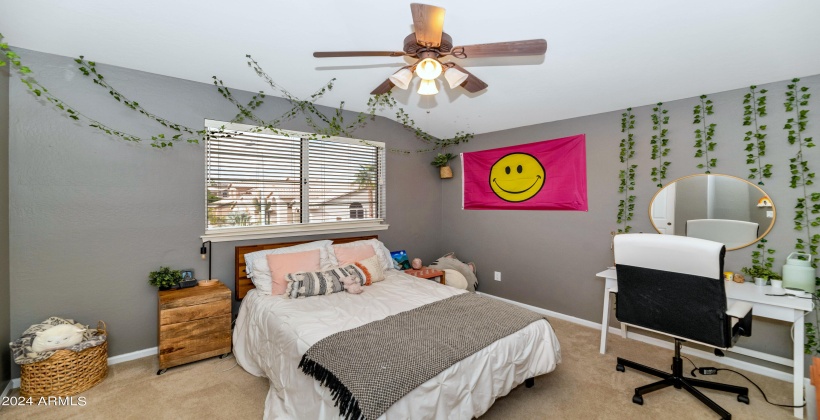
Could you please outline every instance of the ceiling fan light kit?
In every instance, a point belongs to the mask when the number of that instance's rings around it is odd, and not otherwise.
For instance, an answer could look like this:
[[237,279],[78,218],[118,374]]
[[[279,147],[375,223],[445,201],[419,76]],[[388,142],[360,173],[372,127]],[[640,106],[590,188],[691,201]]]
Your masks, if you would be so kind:
[[435,79],[422,79],[419,86],[418,93],[421,95],[434,95],[438,93],[437,83]]
[[453,67],[449,67],[444,71],[444,76],[448,83],[450,88],[454,89],[459,86],[467,80],[468,74],[464,73]]
[[440,63],[436,60],[432,58],[425,58],[416,65],[415,73],[422,79],[425,80],[431,80],[437,78],[442,72],[442,67]]
[[411,80],[413,76],[413,72],[407,68],[403,68],[398,71],[389,77],[389,80],[397,87],[403,90],[407,89]]
[[486,89],[488,85],[466,70],[452,62],[440,63],[440,58],[453,58],[458,59],[515,56],[544,55],[547,49],[546,40],[542,39],[469,45],[453,47],[452,38],[443,31],[445,9],[430,5],[411,3],[414,31],[404,39],[403,52],[391,51],[365,51],[313,52],[315,58],[337,57],[374,56],[399,57],[416,57],[419,61],[396,72],[372,91],[371,95],[380,95],[388,92],[394,87],[408,89],[414,71],[422,79],[418,93],[424,95],[431,95],[439,93],[435,80],[443,72],[450,88],[454,89],[459,86],[472,93]]

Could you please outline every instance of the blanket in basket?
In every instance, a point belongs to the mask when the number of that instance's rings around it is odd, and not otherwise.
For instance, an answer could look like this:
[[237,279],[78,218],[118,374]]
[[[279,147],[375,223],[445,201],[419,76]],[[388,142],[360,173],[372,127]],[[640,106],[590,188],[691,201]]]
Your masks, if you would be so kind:
[[309,348],[301,360],[299,368],[330,389],[343,417],[357,419],[375,419],[385,412],[394,402],[444,370],[498,340],[516,332],[546,316],[494,299],[470,293],[463,293],[345,331],[334,334],[319,341]]
[[85,325],[77,324],[71,319],[65,319],[57,317],[51,317],[41,323],[30,326],[23,334],[20,339],[10,343],[11,348],[15,363],[19,365],[34,363],[49,359],[56,351],[46,351],[38,353],[31,352],[31,344],[35,337],[37,332],[43,331],[54,326],[65,324],[76,325],[87,329],[83,336],[83,341],[73,346],[66,348],[68,350],[79,352],[91,347],[102,345],[107,339],[106,334],[99,334],[97,329],[89,328]]

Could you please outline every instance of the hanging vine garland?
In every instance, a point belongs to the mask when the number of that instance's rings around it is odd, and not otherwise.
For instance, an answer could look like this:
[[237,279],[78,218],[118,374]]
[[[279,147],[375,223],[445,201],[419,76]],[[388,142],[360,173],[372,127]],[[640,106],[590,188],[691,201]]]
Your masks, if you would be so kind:
[[[146,110],[138,102],[130,100],[106,81],[103,75],[97,71],[95,62],[85,60],[83,55],[74,61],[80,65],[79,69],[84,76],[88,77],[92,77],[95,84],[108,90],[109,94],[116,100],[132,110],[136,111],[163,126],[181,133],[173,136],[171,141],[178,140],[186,133],[191,136],[186,141],[190,143],[198,143],[200,139],[204,138],[206,130],[198,130],[179,124],[170,121]],[[156,142],[157,138],[151,138]]]
[[[307,100],[302,100],[294,96],[273,81],[249,54],[248,65],[273,88],[282,94],[293,106],[288,112],[271,121],[267,121],[254,112],[264,103],[266,93],[261,91],[254,95],[246,106],[238,102],[221,80],[214,76],[213,81],[219,93],[240,110],[231,122],[250,120],[261,129],[268,129],[275,133],[281,131],[277,128],[282,122],[293,118],[299,114],[303,115],[307,124],[316,132],[310,138],[337,136],[353,137],[351,133],[367,124],[368,117],[374,118],[377,109],[387,108],[394,110],[400,123],[429,146],[415,151],[419,153],[442,149],[449,146],[467,142],[475,135],[459,131],[451,138],[439,139],[420,129],[389,93],[371,97],[367,104],[367,112],[358,112],[354,121],[346,124],[344,116],[344,101],[334,111],[334,115],[329,116],[321,112],[314,103],[332,89],[335,78],[315,93]],[[108,82],[96,67],[96,63],[81,56],[75,61],[83,75],[91,78],[95,84],[108,90],[111,98],[162,126],[178,133],[167,137],[164,133],[151,136],[151,146],[157,148],[170,147],[185,136],[188,143],[198,143],[210,134],[205,129],[199,130],[171,121],[144,108],[136,101],[128,98]],[[66,116],[76,121],[80,121],[108,135],[132,142],[142,142],[141,137],[113,128],[84,114],[55,96],[31,75],[31,69],[23,65],[18,54],[11,50],[0,33],[0,50],[19,75],[21,80],[34,96],[45,99]],[[410,154],[409,150],[390,148],[392,152]],[[0,60],[0,67],[6,63]]]
[[620,162],[624,164],[624,168],[619,171],[619,185],[618,192],[623,194],[623,198],[619,200],[617,219],[617,224],[624,226],[618,229],[617,233],[630,233],[631,227],[626,223],[632,220],[634,212],[635,195],[630,194],[630,191],[634,191],[635,185],[635,171],[638,165],[629,163],[635,154],[633,133],[635,117],[632,113],[632,108],[627,108],[626,112],[622,114],[621,127],[621,132],[626,134],[626,137],[621,139],[620,144]]
[[820,242],[820,233],[812,234],[812,228],[820,226],[820,192],[810,192],[810,188],[814,183],[815,173],[811,171],[805,153],[815,145],[812,137],[804,137],[803,134],[807,128],[809,111],[807,107],[809,103],[810,95],[808,87],[798,85],[799,79],[795,78],[787,87],[785,106],[787,112],[795,114],[787,120],[784,128],[788,133],[787,137],[789,144],[798,146],[798,151],[794,157],[790,159],[790,168],[792,175],[790,182],[790,187],[802,191],[795,206],[794,230],[806,233],[804,237],[798,237],[794,248],[800,251],[807,251],[812,255],[817,255]]
[[753,251],[751,256],[753,267],[763,267],[767,269],[772,270],[773,266],[775,260],[774,255],[777,251],[775,249],[766,247],[767,240],[763,238],[759,240],[755,251]]
[[[757,179],[759,185],[764,185],[763,178],[770,178],[772,165],[762,163],[766,152],[765,133],[767,126],[760,124],[759,119],[766,116],[766,88],[756,92],[757,86],[752,85],[749,89],[749,93],[744,95],[744,109],[743,126],[752,126],[753,130],[747,131],[744,136],[744,140],[747,144],[744,150],[748,152],[746,162],[750,166],[748,179]],[[761,267],[773,272],[776,249],[767,246],[767,239],[763,238],[757,242],[756,250],[751,253],[752,267]]]
[[715,123],[707,124],[707,116],[713,115],[713,108],[712,101],[707,99],[707,95],[701,95],[699,104],[694,107],[694,119],[693,124],[702,124],[702,128],[695,129],[695,144],[696,152],[694,156],[697,158],[704,157],[705,162],[697,165],[698,169],[705,169],[706,174],[711,173],[710,169],[716,167],[717,159],[715,158],[710,159],[708,153],[714,150],[717,144],[713,141],[716,125]]
[[771,169],[773,164],[764,164],[762,159],[766,153],[766,146],[765,139],[767,135],[764,131],[767,129],[767,125],[760,124],[759,119],[766,116],[766,89],[761,89],[758,93],[756,90],[757,86],[752,85],[749,89],[751,91],[744,96],[744,109],[743,126],[752,126],[753,130],[747,131],[743,140],[747,143],[744,151],[748,152],[746,162],[748,165],[752,165],[748,178],[752,180],[757,179],[759,185],[764,185],[764,179],[770,178],[772,174]]
[[668,130],[665,126],[669,123],[668,111],[662,108],[664,103],[660,102],[653,108],[653,112],[651,118],[653,125],[652,130],[658,133],[652,135],[650,142],[651,148],[651,160],[657,160],[657,165],[651,168],[651,178],[658,188],[663,187],[663,181],[666,177],[667,168],[672,163],[669,161],[664,161],[670,150],[668,146],[669,140],[667,136]]
[[[123,131],[112,128],[86,115],[55,96],[45,87],[38,82],[31,76],[32,70],[28,67],[23,65],[18,54],[11,50],[7,43],[2,42],[3,36],[4,35],[0,34],[0,50],[7,59],[13,68],[19,73],[21,81],[32,94],[47,101],[63,115],[75,121],[81,122],[106,134],[112,136],[131,142],[141,142],[141,138]],[[165,147],[169,142],[164,142],[164,133],[153,137],[158,139],[151,145],[155,147]],[[5,61],[0,60],[0,66],[6,66]]]

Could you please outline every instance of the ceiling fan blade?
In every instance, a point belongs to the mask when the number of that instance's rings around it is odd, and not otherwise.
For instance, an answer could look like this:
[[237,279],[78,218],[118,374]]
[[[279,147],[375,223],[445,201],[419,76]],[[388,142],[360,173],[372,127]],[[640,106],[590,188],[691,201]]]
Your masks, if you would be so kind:
[[471,45],[454,47],[450,54],[457,58],[474,58],[491,57],[514,56],[543,55],[547,49],[547,42],[543,39],[535,39],[530,40]]
[[372,56],[379,56],[400,57],[406,55],[406,52],[388,51],[340,51],[336,52],[314,52],[313,55],[316,58],[341,57],[349,57]]
[[386,93],[390,91],[395,85],[388,79],[386,79],[386,80],[373,90],[370,94],[373,95],[377,95]]
[[445,9],[435,6],[416,3],[410,3],[417,43],[423,46],[434,47],[440,47],[445,14]]
[[489,86],[484,82],[462,67],[452,62],[454,68],[468,75],[468,78],[461,85],[466,91],[473,93],[486,89]]

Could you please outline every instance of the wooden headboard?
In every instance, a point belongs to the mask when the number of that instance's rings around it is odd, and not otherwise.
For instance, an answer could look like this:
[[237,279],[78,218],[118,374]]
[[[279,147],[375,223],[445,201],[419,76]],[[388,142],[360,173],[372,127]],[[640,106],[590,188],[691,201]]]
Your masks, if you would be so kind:
[[[246,271],[245,254],[257,251],[287,247],[314,241],[310,240],[308,241],[303,241],[283,243],[240,246],[235,247],[235,299],[239,301],[243,299],[248,292],[255,287],[251,280],[247,277]],[[332,239],[333,243],[347,243],[361,240],[378,239],[377,235],[365,236],[351,237]]]

